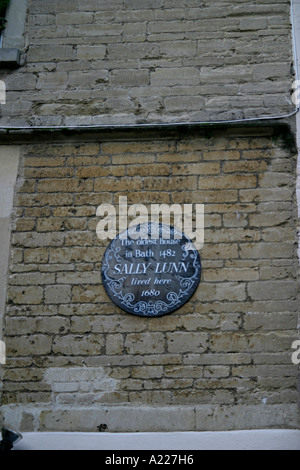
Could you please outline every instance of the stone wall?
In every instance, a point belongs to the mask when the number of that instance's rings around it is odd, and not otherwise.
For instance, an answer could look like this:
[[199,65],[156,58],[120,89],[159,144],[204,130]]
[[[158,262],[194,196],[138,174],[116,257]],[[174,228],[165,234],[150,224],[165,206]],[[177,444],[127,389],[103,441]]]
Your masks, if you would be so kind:
[[[289,1],[165,0],[27,0],[27,15],[24,33],[18,44],[22,52],[21,68],[0,70],[7,92],[5,105],[0,108],[0,127],[32,127],[11,132],[2,131],[0,151],[3,195],[0,205],[6,242],[1,245],[0,326],[5,292],[8,283],[5,315],[3,320],[7,357],[6,365],[0,368],[2,382],[0,419],[23,431],[167,431],[216,430],[299,427],[298,366],[292,363],[292,344],[298,337],[296,158],[292,119],[279,126],[273,119],[265,127],[178,126],[146,129],[129,125],[230,120],[278,116],[295,111],[290,92],[294,78]],[[108,243],[96,237],[97,207],[103,203],[118,204],[119,196],[128,196],[128,204],[205,204],[205,246],[200,250],[203,277],[193,297],[181,309],[161,318],[137,318],[117,308],[107,297],[100,276],[101,260]],[[86,132],[64,130],[53,132],[55,126],[95,126],[119,126],[119,130]],[[42,136],[31,126],[46,126],[49,132]],[[14,185],[15,193],[11,227],[9,220]],[[8,277],[5,270],[9,254]],[[9,25],[10,34],[14,35],[14,27]],[[15,172],[19,160],[17,183]]]
[[[162,431],[244,429],[276,427],[289,428],[299,426],[297,383],[298,368],[291,361],[291,344],[298,336],[296,203],[295,198],[296,159],[288,128],[231,129],[165,134],[159,132],[136,134],[60,138],[23,144],[15,197],[5,329],[7,352],[1,411],[2,417],[22,430],[57,431]],[[172,314],[158,318],[141,318],[123,312],[109,300],[101,283],[100,269],[103,254],[108,243],[97,238],[95,230],[99,219],[96,215],[96,207],[103,203],[117,204],[120,195],[128,196],[128,203],[203,203],[205,207],[205,243],[200,252],[202,263],[202,279],[196,292],[189,302]]]
[[295,110],[291,98],[293,70],[289,0],[265,0],[260,2],[215,0],[84,0],[29,0],[22,62],[23,66],[16,70],[1,69],[0,79],[5,81],[7,89],[7,104],[1,107],[0,125],[22,126],[27,125],[45,126],[66,125],[127,124],[148,122],[208,121],[282,115]]

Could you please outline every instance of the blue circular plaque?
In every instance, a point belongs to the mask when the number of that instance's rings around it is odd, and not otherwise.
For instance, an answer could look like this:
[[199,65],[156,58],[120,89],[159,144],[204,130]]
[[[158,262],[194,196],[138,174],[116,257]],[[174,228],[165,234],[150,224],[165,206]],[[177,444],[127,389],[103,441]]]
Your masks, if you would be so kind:
[[200,281],[201,273],[201,263],[200,256],[194,245],[188,237],[174,227],[156,223],[146,223],[129,228],[118,235],[110,244],[106,250],[103,258],[101,272],[103,284],[110,299],[123,310],[134,315],[146,317],[157,317],[170,313],[179,308],[189,300],[194,293]]

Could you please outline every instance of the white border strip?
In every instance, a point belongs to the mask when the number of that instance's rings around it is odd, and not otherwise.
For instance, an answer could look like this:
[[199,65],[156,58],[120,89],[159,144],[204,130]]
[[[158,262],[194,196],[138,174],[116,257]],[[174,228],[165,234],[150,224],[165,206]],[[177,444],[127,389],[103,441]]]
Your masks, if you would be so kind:
[[36,433],[23,433],[23,439],[15,445],[14,450],[175,450],[179,452],[183,450],[300,450],[300,430],[258,430],[246,431],[203,432],[147,433],[94,433],[66,432],[50,433],[46,432]]

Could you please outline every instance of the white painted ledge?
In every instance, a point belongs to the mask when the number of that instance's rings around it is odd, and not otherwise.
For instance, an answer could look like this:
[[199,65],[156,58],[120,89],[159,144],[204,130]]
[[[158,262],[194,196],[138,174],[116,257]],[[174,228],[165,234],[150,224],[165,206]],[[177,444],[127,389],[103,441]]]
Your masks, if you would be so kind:
[[252,450],[300,450],[300,430],[247,430],[243,431],[203,432],[146,433],[98,433],[62,432],[41,432],[23,433],[23,439],[15,445],[14,450],[129,450]]

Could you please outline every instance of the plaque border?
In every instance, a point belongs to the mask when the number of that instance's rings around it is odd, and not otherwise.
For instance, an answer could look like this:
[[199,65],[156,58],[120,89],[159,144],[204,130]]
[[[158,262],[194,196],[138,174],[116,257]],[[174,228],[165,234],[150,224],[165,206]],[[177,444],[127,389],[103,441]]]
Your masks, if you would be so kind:
[[[172,313],[182,307],[186,302],[192,298],[201,280],[202,267],[199,253],[190,239],[182,232],[173,226],[160,223],[147,222],[147,223],[137,225],[126,229],[117,235],[109,244],[104,253],[101,266],[101,275],[103,284],[106,292],[111,301],[122,310],[130,314],[137,316],[150,318],[163,316]],[[131,293],[122,294],[122,284],[127,277],[122,277],[117,280],[113,279],[108,276],[107,271],[110,267],[109,261],[114,257],[118,262],[122,261],[117,257],[121,247],[113,248],[114,242],[127,232],[129,236],[138,226],[141,233],[146,229],[148,235],[153,226],[155,226],[155,230],[159,229],[158,236],[165,230],[172,235],[180,235],[180,238],[185,238],[188,242],[180,247],[183,251],[184,259],[191,255],[195,269],[195,273],[190,278],[185,278],[179,275],[175,275],[179,280],[181,289],[178,293],[170,291],[167,295],[168,304],[163,300],[149,300],[145,301],[139,300],[134,305],[135,296]],[[113,298],[114,297],[122,301],[117,304]],[[186,295],[186,300],[182,301]]]

